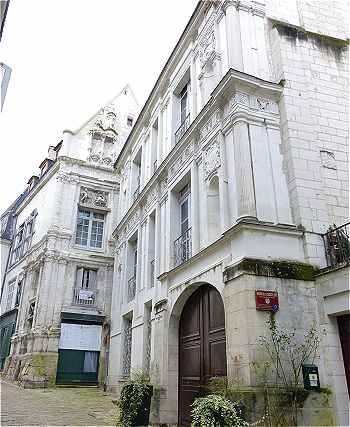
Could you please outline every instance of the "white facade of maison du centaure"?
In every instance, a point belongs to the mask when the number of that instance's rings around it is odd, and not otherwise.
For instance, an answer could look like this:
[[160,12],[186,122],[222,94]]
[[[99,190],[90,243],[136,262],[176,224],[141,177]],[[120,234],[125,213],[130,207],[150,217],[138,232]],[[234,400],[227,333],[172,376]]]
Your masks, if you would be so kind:
[[4,274],[1,303],[1,364],[9,378],[18,378],[28,386],[39,386],[51,382],[97,382],[97,376],[102,383],[109,342],[103,337],[108,336],[112,290],[114,243],[111,239],[111,232],[115,228],[118,197],[118,186],[113,167],[114,162],[128,135],[137,116],[138,107],[130,88],[126,86],[121,93],[95,115],[76,132],[64,131],[62,142],[49,148],[47,157],[40,165],[40,175],[31,177],[25,191],[2,216],[2,245],[9,254],[7,264],[5,258],[2,270]]
[[[255,386],[251,363],[259,358],[258,336],[266,332],[268,313],[256,310],[255,290],[278,291],[280,309],[274,316],[285,327],[295,328],[300,335],[314,322],[324,333],[317,362],[321,384],[334,392],[330,406],[339,425],[348,425],[348,396],[341,343],[340,322],[349,322],[348,268],[344,263],[335,271],[327,269],[316,274],[314,267],[325,268],[330,265],[330,250],[326,253],[324,244],[330,224],[340,226],[348,222],[347,155],[348,104],[347,94],[348,52],[342,3],[226,1],[199,3],[154,87],[115,165],[120,182],[120,191],[116,225],[113,235],[116,242],[108,384],[116,393],[133,370],[142,369],[149,373],[155,389],[150,421],[161,424],[188,424],[189,406],[207,378],[218,374],[233,377],[238,365],[244,385]],[[304,423],[317,423],[311,410],[304,413]],[[346,242],[346,226],[340,237]]]

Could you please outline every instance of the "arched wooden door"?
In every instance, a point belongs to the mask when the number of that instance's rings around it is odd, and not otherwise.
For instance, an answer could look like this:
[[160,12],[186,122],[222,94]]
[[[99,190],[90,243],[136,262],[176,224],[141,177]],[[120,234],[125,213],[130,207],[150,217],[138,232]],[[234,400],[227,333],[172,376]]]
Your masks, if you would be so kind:
[[189,298],[181,314],[179,329],[179,426],[185,426],[190,425],[191,419],[191,405],[196,397],[202,396],[208,393],[205,387],[208,380],[214,376],[226,376],[226,348],[225,325],[225,317],[224,308],[221,296],[215,288],[209,285],[203,285]]

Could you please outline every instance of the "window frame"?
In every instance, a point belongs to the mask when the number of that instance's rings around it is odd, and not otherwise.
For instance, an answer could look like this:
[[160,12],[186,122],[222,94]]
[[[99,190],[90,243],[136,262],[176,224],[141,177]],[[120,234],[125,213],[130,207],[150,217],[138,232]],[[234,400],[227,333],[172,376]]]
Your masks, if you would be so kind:
[[[79,248],[85,250],[104,251],[104,240],[106,224],[106,218],[107,220],[106,212],[101,211],[87,208],[78,206],[75,225],[74,245]],[[87,241],[86,245],[82,244],[82,238],[80,235],[80,242],[81,243],[77,242],[78,236],[78,222],[80,219],[84,220],[84,219],[88,220],[88,229],[86,241]],[[92,230],[94,221],[96,223],[102,224],[101,242],[101,246],[91,246],[92,239],[92,235],[95,234],[95,244],[98,240],[96,238],[98,235],[98,233],[93,233]],[[83,218],[85,217],[80,218],[79,215],[80,212],[89,212],[89,218]],[[94,218],[95,214],[102,215],[104,219],[100,218]]]
[[[16,293],[16,279],[13,279],[8,282],[7,287],[6,303],[5,308],[5,312],[11,311],[14,307],[14,296]],[[12,286],[12,290],[10,292],[10,286]],[[11,297],[9,300],[9,296],[11,295]]]

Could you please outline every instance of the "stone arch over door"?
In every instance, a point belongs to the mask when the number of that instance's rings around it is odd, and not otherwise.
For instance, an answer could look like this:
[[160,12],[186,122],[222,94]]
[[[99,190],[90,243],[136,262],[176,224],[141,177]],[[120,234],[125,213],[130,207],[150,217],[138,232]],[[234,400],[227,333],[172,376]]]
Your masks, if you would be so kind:
[[222,297],[215,287],[206,283],[192,285],[181,294],[175,304],[170,317],[169,329],[169,364],[173,369],[169,370],[168,397],[172,406],[177,402],[178,421],[179,425],[190,425],[190,405],[196,397],[206,394],[205,383],[213,376],[226,375],[227,364],[226,357],[225,312]]

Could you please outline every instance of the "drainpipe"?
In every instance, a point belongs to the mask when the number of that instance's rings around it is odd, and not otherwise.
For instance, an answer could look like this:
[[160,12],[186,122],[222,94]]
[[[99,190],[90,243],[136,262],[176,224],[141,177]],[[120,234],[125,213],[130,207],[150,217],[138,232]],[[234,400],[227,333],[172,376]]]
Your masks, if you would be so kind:
[[108,369],[109,359],[110,338],[110,324],[109,321],[106,325],[107,332],[105,338],[106,345],[105,346],[105,375],[103,389],[105,393],[107,389],[107,387]]

